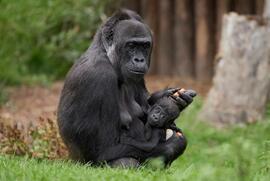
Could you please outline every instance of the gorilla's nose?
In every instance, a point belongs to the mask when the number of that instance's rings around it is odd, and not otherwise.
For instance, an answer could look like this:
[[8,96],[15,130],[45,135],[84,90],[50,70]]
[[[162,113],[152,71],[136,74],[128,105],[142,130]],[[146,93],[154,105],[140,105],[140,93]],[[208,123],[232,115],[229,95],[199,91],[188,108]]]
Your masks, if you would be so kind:
[[133,59],[134,63],[144,63],[145,61],[145,59],[143,58],[138,58],[136,57]]
[[158,120],[158,116],[155,114],[153,114],[152,117],[153,120],[156,121]]

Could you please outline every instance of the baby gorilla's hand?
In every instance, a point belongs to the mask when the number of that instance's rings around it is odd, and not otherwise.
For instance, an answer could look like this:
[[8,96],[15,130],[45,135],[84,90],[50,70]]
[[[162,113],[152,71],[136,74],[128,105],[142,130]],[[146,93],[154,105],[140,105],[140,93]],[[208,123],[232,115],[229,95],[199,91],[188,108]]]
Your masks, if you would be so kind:
[[193,98],[198,94],[193,90],[189,90],[181,89],[172,96],[171,96],[176,102],[180,110],[181,111],[187,107],[191,102],[192,104]]

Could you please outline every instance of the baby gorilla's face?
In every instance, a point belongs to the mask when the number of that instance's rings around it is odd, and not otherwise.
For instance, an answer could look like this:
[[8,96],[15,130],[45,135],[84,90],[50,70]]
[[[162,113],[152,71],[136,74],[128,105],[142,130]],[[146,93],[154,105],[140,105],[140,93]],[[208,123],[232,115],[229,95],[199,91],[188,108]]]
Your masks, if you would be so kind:
[[159,105],[155,104],[150,110],[148,114],[148,120],[147,120],[150,125],[154,127],[163,127],[165,124],[168,118],[168,115],[164,109],[165,108],[163,108]]
[[148,124],[149,124],[154,127],[160,127],[158,128],[165,127],[167,126],[165,125],[169,125],[173,123],[174,119],[176,119],[179,113],[179,109],[173,99],[169,97],[165,97],[161,99],[155,104],[151,107],[148,113]]

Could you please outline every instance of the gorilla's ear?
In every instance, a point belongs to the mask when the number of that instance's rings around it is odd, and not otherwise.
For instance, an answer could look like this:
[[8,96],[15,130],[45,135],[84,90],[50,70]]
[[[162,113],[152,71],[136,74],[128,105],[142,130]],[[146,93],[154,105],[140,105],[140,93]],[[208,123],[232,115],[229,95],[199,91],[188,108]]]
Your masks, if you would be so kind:
[[134,19],[142,22],[142,18],[136,13],[130,10],[122,9],[114,14],[113,16],[108,19],[102,27],[102,42],[107,52],[110,46],[111,47],[113,43],[113,38],[115,30],[116,25],[121,21],[123,20]]
[[116,25],[121,21],[129,18],[127,14],[123,14],[122,12],[118,12],[115,14],[107,20],[105,24],[103,25],[102,30],[102,42],[107,52],[109,48],[113,43],[113,38],[115,30]]

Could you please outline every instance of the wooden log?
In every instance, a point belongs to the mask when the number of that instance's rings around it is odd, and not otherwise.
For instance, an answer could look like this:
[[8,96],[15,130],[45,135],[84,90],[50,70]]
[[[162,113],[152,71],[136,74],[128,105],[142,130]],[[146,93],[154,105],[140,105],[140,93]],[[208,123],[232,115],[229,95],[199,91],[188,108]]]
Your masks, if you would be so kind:
[[193,38],[194,33],[193,12],[193,1],[189,0],[181,0],[179,1],[175,1],[175,15],[174,13],[175,19],[174,34],[175,52],[174,50],[175,60],[174,73],[175,75],[179,75],[184,78],[194,78],[194,51],[193,53],[194,47],[194,36]]
[[160,9],[159,24],[159,44],[158,49],[159,53],[158,66],[158,73],[161,75],[170,75],[172,74],[173,60],[173,34],[171,30],[173,29],[173,1],[169,0],[161,0],[159,5]]
[[220,54],[223,55],[216,68],[216,74],[214,78],[213,85],[205,102],[204,106],[200,115],[202,120],[208,120],[218,125],[252,122],[263,119],[263,117],[267,101],[267,96],[270,90],[270,38],[265,38],[270,36],[270,22],[263,24],[255,19],[253,20],[244,16],[240,16],[234,13],[224,16],[222,33],[221,48]]
[[212,0],[198,0],[200,1],[195,1],[195,25],[196,29],[195,33],[196,41],[196,76],[197,80],[202,81],[210,81],[212,77],[213,73],[213,63],[215,51],[215,38],[213,35],[215,34],[214,17],[214,11],[212,11],[214,3]]

